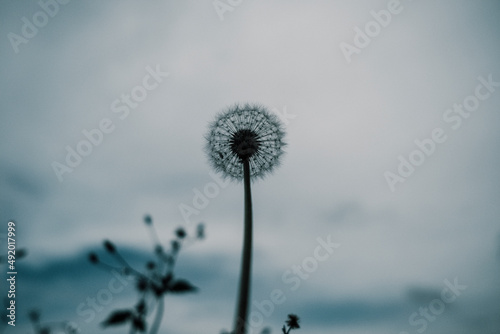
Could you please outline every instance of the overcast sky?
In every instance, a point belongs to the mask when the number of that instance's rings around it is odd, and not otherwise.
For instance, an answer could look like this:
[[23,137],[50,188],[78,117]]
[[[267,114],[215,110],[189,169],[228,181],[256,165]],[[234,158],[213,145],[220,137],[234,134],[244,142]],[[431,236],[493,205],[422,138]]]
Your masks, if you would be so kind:
[[[1,238],[5,246],[7,221],[16,220],[18,247],[28,248],[29,256],[18,262],[18,325],[5,333],[20,333],[27,324],[27,310],[39,308],[45,321],[67,320],[78,324],[85,333],[124,332],[102,329],[98,324],[114,309],[132,306],[137,296],[131,283],[90,321],[77,312],[78,305],[105,287],[113,276],[89,265],[85,259],[89,251],[102,252],[101,242],[108,237],[132,260],[150,258],[152,245],[141,218],[151,213],[163,242],[168,243],[178,225],[192,231],[200,220],[206,223],[206,239],[184,250],[179,260],[179,273],[201,289],[194,295],[168,298],[162,333],[216,333],[231,327],[236,298],[243,225],[243,184],[225,182],[212,172],[203,149],[209,122],[222,110],[235,103],[254,102],[264,104],[284,121],[287,145],[282,165],[271,175],[254,183],[254,253],[253,300],[258,303],[270,298],[272,290],[281,290],[286,298],[264,319],[276,334],[289,313],[299,314],[303,333],[498,333],[500,326],[500,226],[500,179],[497,171],[500,160],[500,42],[500,3],[494,0],[394,1],[219,1],[217,9],[212,1],[74,1],[44,8],[36,1],[4,0],[0,6],[0,199]],[[337,246],[323,261],[314,260],[316,248],[329,240]],[[460,287],[452,302],[441,294],[451,284]],[[213,191],[202,209],[195,207],[206,190]],[[291,271],[293,265],[309,266],[302,276]],[[428,318],[418,313],[420,308],[429,308]],[[94,133],[94,144],[89,144],[85,134]],[[72,150],[86,154],[77,158]]]

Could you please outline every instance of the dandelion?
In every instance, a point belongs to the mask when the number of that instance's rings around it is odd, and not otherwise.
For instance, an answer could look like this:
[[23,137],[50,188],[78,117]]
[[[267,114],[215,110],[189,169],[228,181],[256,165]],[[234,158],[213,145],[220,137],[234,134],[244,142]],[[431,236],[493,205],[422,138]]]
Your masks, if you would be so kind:
[[241,106],[237,105],[220,114],[210,126],[206,148],[211,163],[215,170],[221,172],[223,176],[240,181],[244,179],[245,164],[249,166],[249,173],[251,177],[263,177],[266,173],[270,172],[279,164],[285,144],[283,141],[284,133],[283,127],[278,117],[268,112],[266,108],[259,105],[247,105]]
[[249,305],[252,245],[252,211],[251,188],[251,178],[262,178],[279,164],[285,144],[283,138],[285,134],[280,120],[274,115],[268,112],[264,106],[246,104],[242,106],[235,105],[216,117],[209,127],[206,150],[208,154],[210,162],[216,171],[221,172],[223,177],[244,182],[244,201],[245,205],[244,222],[244,237],[238,303],[235,318],[235,334],[242,334],[246,332]]

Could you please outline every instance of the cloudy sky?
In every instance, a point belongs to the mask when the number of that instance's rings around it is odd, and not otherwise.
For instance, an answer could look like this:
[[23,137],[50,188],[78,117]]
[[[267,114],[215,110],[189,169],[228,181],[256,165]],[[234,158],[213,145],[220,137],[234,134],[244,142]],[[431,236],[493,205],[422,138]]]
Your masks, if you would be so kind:
[[[499,2],[494,0],[394,1],[123,1],[23,1],[5,0],[0,6],[0,110],[0,211],[2,244],[6,250],[7,221],[16,220],[18,248],[28,248],[29,255],[18,263],[17,297],[17,327],[5,329],[5,333],[27,332],[27,311],[39,308],[43,321],[72,321],[85,333],[122,333],[124,328],[104,329],[98,325],[112,310],[132,306],[137,297],[131,282],[91,319],[77,308],[106,289],[113,275],[91,266],[85,258],[91,250],[103,255],[102,240],[111,239],[134,264],[151,257],[152,243],[141,219],[151,213],[162,241],[167,245],[178,225],[192,232],[199,221],[206,224],[206,239],[182,251],[177,272],[200,288],[197,294],[168,298],[161,333],[216,333],[231,327],[236,297],[242,236],[243,185],[225,182],[212,172],[203,150],[208,124],[220,110],[236,103],[258,102],[279,116],[285,125],[287,146],[282,165],[269,177],[254,183],[254,239],[253,311],[277,334],[289,312],[301,316],[302,331],[309,333],[498,333],[500,326],[500,227],[499,130],[500,83]],[[284,300],[267,313],[259,309],[276,289],[282,292]],[[197,210],[205,191],[215,191]],[[337,248],[315,251],[329,242]],[[95,144],[84,144],[93,132]],[[8,291],[4,280],[1,295]]]

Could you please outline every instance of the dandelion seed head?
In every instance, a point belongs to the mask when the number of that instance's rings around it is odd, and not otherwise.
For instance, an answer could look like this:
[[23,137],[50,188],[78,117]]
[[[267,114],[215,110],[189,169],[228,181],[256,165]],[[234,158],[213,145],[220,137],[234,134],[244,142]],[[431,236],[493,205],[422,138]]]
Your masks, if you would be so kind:
[[251,177],[263,177],[279,165],[283,153],[283,148],[286,144],[283,140],[285,133],[281,122],[278,117],[268,111],[265,107],[255,104],[245,104],[232,106],[217,116],[209,127],[209,132],[206,137],[207,141],[206,149],[210,162],[216,171],[221,172],[223,176],[239,181],[243,179],[243,161],[249,161]]

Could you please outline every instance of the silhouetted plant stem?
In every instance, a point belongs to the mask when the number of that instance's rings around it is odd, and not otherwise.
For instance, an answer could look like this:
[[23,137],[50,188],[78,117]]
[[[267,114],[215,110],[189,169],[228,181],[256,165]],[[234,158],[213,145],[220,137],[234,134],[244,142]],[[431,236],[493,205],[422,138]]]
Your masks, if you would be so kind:
[[160,327],[164,311],[164,299],[165,298],[161,297],[158,299],[158,303],[157,307],[154,321],[152,325],[149,333],[152,334],[157,334]]
[[244,237],[242,259],[238,304],[235,322],[235,334],[245,334],[250,296],[251,259],[252,257],[252,204],[251,193],[250,170],[249,160],[245,159],[243,162],[244,176]]
[[246,326],[248,315],[250,300],[251,266],[252,254],[252,212],[251,189],[251,178],[261,178],[267,173],[272,171],[278,164],[283,152],[282,148],[287,144],[283,141],[284,134],[283,125],[277,116],[268,112],[266,108],[257,104],[247,104],[231,106],[224,112],[218,115],[210,125],[206,148],[211,163],[215,170],[223,173],[225,177],[244,182],[244,235],[239,292],[235,317],[233,334],[246,334],[247,330]]
[[[105,327],[130,324],[130,334],[143,333],[155,334],[159,332],[164,312],[164,299],[167,294],[182,294],[196,291],[197,287],[193,285],[188,281],[174,276],[174,268],[183,244],[187,240],[193,240],[183,228],[179,227],[175,231],[176,238],[171,241],[171,249],[165,253],[162,245],[156,242],[158,238],[153,242],[155,245],[154,252],[157,258],[146,262],[144,274],[131,267],[118,251],[116,246],[110,240],[105,240],[103,244],[105,250],[110,253],[123,267],[115,267],[102,262],[94,251],[89,254],[88,258],[91,263],[107,270],[115,270],[126,276],[132,276],[136,282],[135,288],[139,292],[140,298],[133,308],[119,309],[113,312],[100,324]],[[204,228],[200,223],[197,227],[195,240],[202,239]],[[152,219],[149,215],[144,218],[145,223],[152,229]],[[154,298],[153,304],[150,309],[147,302],[149,298]],[[148,319],[154,314],[151,326],[148,326]],[[35,323],[39,317],[34,313],[32,322]],[[39,332],[42,334],[50,332]]]

